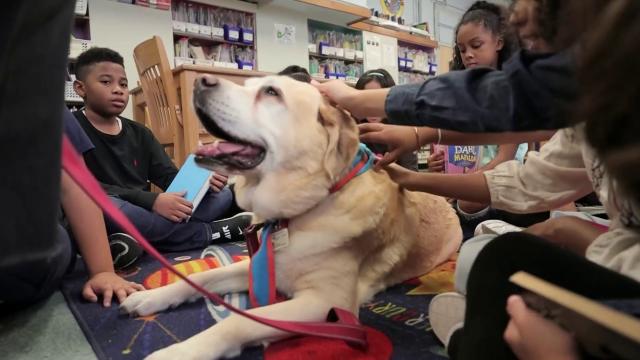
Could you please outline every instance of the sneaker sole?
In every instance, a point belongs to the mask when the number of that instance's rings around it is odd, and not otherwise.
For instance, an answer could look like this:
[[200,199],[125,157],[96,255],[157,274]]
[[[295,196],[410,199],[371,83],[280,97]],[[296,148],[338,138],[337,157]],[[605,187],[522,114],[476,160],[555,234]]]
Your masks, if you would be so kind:
[[[123,247],[124,251],[119,252],[113,259],[114,268],[118,270],[126,268],[133,264],[143,253],[143,249],[138,245],[136,240],[130,236],[126,234],[122,233],[115,233],[110,235],[110,239],[116,237],[115,239],[109,241],[110,250],[112,245],[119,245]],[[123,240],[117,237],[127,238],[127,241]],[[136,244],[137,246],[133,246],[130,244]]]
[[[210,223],[210,227],[212,232],[212,243],[244,241],[244,230],[253,222],[254,214],[250,212],[243,212],[234,215],[234,216],[227,218],[216,220]],[[247,224],[239,223],[236,219],[248,216],[249,220]]]
[[446,346],[450,335],[450,331],[456,326],[463,323],[466,305],[466,301],[465,297],[457,293],[444,293],[438,295],[432,299],[428,309],[430,323],[436,337]]

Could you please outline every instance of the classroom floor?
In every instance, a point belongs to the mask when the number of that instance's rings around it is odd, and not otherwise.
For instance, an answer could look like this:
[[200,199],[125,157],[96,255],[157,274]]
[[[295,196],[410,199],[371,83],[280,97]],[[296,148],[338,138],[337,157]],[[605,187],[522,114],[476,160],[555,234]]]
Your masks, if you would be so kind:
[[49,298],[41,303],[3,319],[0,323],[0,349],[2,349],[2,357],[6,359],[17,360],[48,359],[83,360],[97,359],[94,353],[68,307],[62,294],[58,290]]

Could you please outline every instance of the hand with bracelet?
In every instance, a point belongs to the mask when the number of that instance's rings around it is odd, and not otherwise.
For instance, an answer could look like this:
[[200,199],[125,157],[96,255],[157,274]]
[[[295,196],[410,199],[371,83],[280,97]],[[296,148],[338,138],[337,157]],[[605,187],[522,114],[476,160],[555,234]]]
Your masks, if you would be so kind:
[[426,144],[437,141],[439,130],[426,127],[419,127],[392,125],[377,123],[367,123],[359,125],[360,135],[360,141],[382,144],[387,146],[389,150],[384,156],[376,165],[377,170],[395,161],[402,155],[406,153],[415,151]]
[[388,152],[376,165],[376,170],[381,168],[395,161],[403,154],[414,151],[427,144],[433,143],[438,144],[457,145],[512,144],[524,142],[548,140],[552,136],[553,131],[506,132],[500,133],[475,133],[471,134],[448,130],[443,130],[426,127],[403,126],[378,123],[359,124],[360,138],[362,142],[382,144],[387,146]]

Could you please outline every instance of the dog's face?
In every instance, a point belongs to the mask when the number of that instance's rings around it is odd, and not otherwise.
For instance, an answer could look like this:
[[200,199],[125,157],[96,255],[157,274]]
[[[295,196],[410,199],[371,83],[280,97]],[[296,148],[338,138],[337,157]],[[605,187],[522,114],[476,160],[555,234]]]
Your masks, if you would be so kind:
[[196,161],[201,167],[242,175],[251,183],[269,182],[263,178],[275,173],[283,181],[301,181],[305,179],[307,187],[328,189],[341,173],[351,162],[357,150],[358,138],[356,124],[348,114],[328,104],[315,87],[283,76],[273,76],[249,79],[241,86],[220,78],[205,75],[198,78],[194,87],[194,104],[196,112],[207,131],[223,141],[201,147],[196,154]]

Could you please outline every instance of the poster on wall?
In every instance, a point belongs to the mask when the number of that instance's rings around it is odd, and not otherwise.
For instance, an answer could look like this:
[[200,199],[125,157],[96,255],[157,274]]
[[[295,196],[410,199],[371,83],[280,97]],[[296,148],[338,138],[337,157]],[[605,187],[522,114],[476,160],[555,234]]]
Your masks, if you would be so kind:
[[275,39],[276,43],[280,44],[289,45],[295,44],[295,34],[296,30],[294,25],[286,24],[282,24],[274,23],[274,31]]
[[382,11],[385,14],[398,17],[401,16],[404,10],[404,0],[380,0]]

